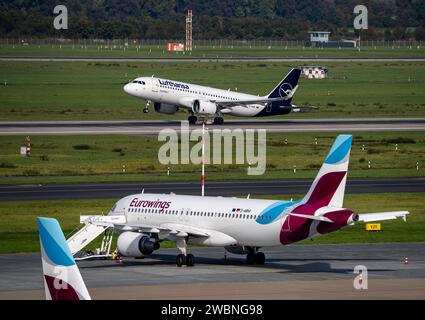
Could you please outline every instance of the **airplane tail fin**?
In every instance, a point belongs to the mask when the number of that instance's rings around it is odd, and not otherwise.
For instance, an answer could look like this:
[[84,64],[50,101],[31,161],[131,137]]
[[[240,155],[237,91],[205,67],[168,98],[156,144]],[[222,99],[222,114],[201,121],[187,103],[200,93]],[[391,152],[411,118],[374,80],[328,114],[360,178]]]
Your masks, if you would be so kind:
[[287,99],[283,100],[286,105],[290,105],[293,96],[295,92],[298,85],[298,81],[301,73],[301,69],[295,68],[290,71],[280,83],[269,93],[268,98],[278,98],[282,97],[283,98],[287,97]]
[[301,204],[310,205],[316,208],[319,208],[327,206],[342,208],[343,204],[349,160],[352,142],[352,135],[339,135],[336,139],[309,190],[301,202]]
[[46,218],[41,217],[37,218],[39,233],[44,280],[46,299],[49,300],[91,300],[90,296],[68,246],[63,233],[57,220],[52,218]]

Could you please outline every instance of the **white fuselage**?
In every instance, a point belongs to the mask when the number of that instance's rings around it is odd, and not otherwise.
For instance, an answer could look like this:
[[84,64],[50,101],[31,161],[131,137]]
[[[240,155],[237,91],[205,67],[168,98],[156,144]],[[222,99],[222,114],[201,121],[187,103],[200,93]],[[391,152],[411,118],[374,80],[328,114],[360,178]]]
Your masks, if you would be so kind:
[[[140,77],[129,83],[124,88],[125,92],[133,96],[143,99],[159,103],[174,105],[182,108],[191,109],[194,100],[217,101],[257,100],[258,96],[226,90],[203,86],[176,81],[152,77]],[[248,106],[238,106],[222,109],[221,113],[230,115],[251,117],[256,115],[266,107],[266,104],[253,104]]]
[[[136,194],[120,199],[108,215],[126,215],[127,225],[153,226],[160,227],[169,224],[178,224],[202,230],[210,230],[225,234],[236,240],[233,244],[251,246],[269,246],[281,244],[279,240],[279,235],[283,221],[281,215],[272,217],[268,213],[267,208],[273,205],[285,203],[292,204],[291,202],[267,200],[232,198],[155,194]],[[222,246],[222,242],[208,244]],[[190,243],[192,239],[188,238]]]

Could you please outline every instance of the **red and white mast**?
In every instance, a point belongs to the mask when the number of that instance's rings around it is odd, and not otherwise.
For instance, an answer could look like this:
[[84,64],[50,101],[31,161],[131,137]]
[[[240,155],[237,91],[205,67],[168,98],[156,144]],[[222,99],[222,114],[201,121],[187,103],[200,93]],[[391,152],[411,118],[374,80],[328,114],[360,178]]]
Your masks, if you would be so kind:
[[204,196],[205,182],[205,119],[202,119],[202,165],[201,184],[201,196]]

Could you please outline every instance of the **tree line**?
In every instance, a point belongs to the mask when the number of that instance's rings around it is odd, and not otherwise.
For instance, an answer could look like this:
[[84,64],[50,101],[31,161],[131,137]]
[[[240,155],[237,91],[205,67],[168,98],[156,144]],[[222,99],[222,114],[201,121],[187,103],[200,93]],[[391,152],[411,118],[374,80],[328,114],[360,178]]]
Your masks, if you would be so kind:
[[[326,30],[332,32],[332,39],[352,38],[356,35],[352,27],[354,18],[353,9],[359,0],[232,0],[65,0],[0,0],[0,37],[18,37],[27,36],[36,37],[95,38],[109,39],[118,38],[147,39],[182,39],[185,34],[185,15],[188,8],[193,9],[193,39],[267,39],[306,40],[308,30]],[[369,29],[362,31],[362,38],[366,40],[401,40],[408,39],[425,40],[425,0],[366,0],[361,3],[367,5],[368,11]],[[68,9],[68,30],[54,30],[53,25],[53,8],[59,4],[65,5]]]

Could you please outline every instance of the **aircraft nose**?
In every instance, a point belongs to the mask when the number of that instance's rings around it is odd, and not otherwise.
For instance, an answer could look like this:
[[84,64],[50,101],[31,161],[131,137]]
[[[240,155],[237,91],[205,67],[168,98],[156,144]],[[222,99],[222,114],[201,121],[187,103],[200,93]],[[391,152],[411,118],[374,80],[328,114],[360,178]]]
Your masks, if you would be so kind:
[[131,85],[129,82],[128,84],[126,84],[123,88],[123,89],[126,93],[130,95],[132,94]]

